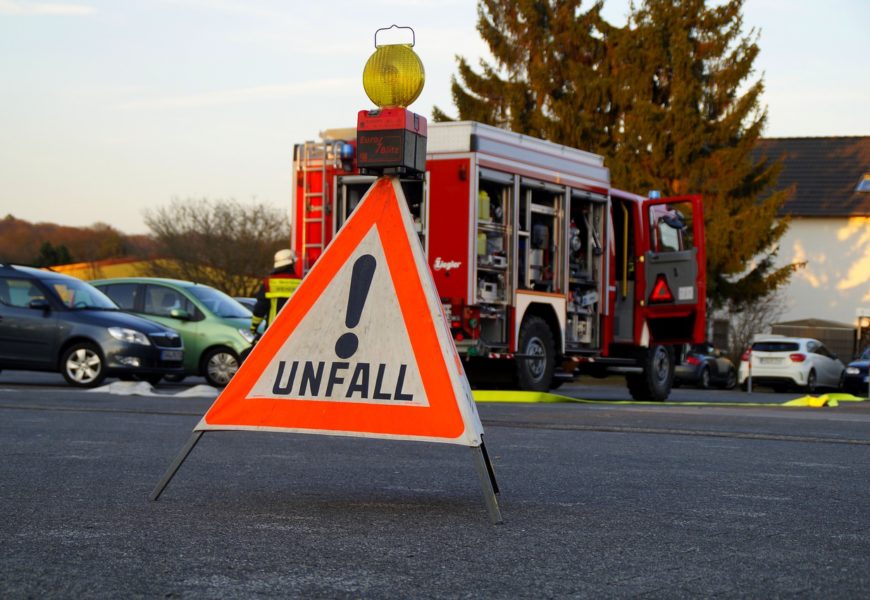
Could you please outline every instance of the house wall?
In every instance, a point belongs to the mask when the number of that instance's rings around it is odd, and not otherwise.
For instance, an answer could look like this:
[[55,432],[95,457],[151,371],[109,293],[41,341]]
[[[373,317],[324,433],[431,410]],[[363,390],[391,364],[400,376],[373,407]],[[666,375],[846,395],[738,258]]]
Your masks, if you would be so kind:
[[808,318],[817,318],[849,324],[856,324],[856,311],[859,307],[870,308],[870,217],[832,218],[809,218],[793,217],[788,230],[781,240],[776,264],[783,265],[798,261],[807,261],[806,266],[793,274],[790,283],[783,291],[787,309],[779,321],[787,321]]

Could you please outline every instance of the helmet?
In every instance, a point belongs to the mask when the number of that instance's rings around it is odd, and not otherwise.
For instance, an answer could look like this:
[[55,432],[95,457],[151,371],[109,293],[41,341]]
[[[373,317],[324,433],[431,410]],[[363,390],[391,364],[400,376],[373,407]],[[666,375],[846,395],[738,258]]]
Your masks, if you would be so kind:
[[278,268],[290,265],[296,262],[296,254],[293,250],[289,249],[282,249],[275,253],[274,258],[274,268]]

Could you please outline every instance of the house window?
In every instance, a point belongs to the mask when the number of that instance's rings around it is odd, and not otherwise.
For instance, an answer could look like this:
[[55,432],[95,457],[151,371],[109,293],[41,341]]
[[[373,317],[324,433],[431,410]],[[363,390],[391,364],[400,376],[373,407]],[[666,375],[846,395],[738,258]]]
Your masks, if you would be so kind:
[[870,192],[870,174],[864,174],[863,178],[858,184],[855,190],[857,192]]

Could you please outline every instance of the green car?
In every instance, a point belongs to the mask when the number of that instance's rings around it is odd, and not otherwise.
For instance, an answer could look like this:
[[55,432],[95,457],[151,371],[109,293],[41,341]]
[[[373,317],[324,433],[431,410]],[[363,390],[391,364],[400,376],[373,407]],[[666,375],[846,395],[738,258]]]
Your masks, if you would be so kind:
[[[254,337],[250,332],[251,312],[228,295],[210,286],[172,279],[133,277],[89,281],[93,285],[107,295],[124,311],[142,316],[175,329],[181,335],[184,345],[184,370],[187,375],[202,375],[210,385],[220,387],[226,385],[239,367],[239,355],[251,346]],[[182,377],[168,378],[177,382]]]

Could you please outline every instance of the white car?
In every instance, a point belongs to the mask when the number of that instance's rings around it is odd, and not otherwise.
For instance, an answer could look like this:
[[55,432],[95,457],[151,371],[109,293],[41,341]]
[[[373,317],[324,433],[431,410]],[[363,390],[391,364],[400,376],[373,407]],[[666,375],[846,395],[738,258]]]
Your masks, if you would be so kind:
[[810,338],[797,338],[781,336],[757,336],[741,358],[738,374],[738,382],[745,390],[748,386],[748,379],[751,372],[753,388],[758,385],[771,387],[776,391],[784,391],[795,386],[811,394],[819,388],[839,389],[845,365],[818,340]]

